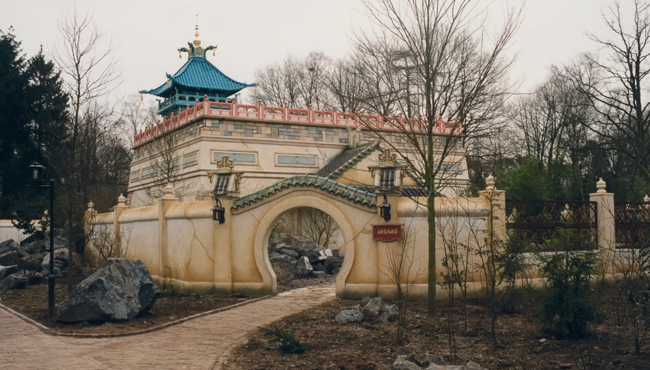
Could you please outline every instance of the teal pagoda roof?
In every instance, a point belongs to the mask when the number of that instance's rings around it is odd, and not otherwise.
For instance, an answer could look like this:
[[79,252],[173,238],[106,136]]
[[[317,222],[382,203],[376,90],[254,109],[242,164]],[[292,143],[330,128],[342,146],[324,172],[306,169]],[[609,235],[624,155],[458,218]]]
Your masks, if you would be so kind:
[[254,84],[248,84],[239,82],[227,76],[211,63],[203,56],[190,56],[189,60],[173,75],[167,74],[168,81],[156,88],[149,90],[143,90],[139,93],[145,93],[167,98],[168,97],[175,94],[177,90],[189,90],[196,91],[201,93],[206,92],[215,93],[225,97],[230,96],[247,87],[257,86]]
[[[176,102],[177,94],[183,94],[185,99],[191,95],[195,95],[199,96],[208,95],[212,97],[226,98],[247,87],[257,86],[254,84],[248,84],[239,82],[227,76],[206,59],[206,53],[210,50],[216,49],[215,46],[202,47],[199,39],[198,16],[197,14],[197,24],[195,30],[195,38],[193,43],[188,43],[188,48],[179,48],[178,51],[188,53],[188,61],[173,75],[166,74],[168,80],[158,87],[150,90],[140,90],[141,94],[150,94],[166,98],[166,100],[174,100],[174,102],[170,101],[161,105],[159,113],[169,110],[173,104],[187,104],[187,102]],[[196,97],[192,97],[191,101],[196,101]]]

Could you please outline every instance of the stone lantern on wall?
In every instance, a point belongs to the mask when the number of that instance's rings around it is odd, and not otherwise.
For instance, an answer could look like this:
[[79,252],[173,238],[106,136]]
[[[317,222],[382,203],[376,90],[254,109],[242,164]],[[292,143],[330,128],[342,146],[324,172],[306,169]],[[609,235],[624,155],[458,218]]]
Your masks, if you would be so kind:
[[[217,171],[208,172],[208,176],[211,184],[212,191],[216,204],[213,210],[213,220],[217,221],[221,224],[225,223],[225,214],[226,210],[231,205],[232,199],[239,198],[240,187],[242,171],[234,171],[234,162],[227,156],[223,156],[217,164]],[[220,201],[224,199],[224,204]]]
[[383,153],[379,155],[379,160],[377,166],[369,166],[369,169],[374,179],[374,183],[375,193],[383,195],[383,202],[378,206],[381,218],[386,222],[390,222],[393,218],[391,214],[395,213],[391,204],[396,204],[401,194],[402,186],[405,173],[406,165],[397,162],[397,155],[389,149],[385,149]]

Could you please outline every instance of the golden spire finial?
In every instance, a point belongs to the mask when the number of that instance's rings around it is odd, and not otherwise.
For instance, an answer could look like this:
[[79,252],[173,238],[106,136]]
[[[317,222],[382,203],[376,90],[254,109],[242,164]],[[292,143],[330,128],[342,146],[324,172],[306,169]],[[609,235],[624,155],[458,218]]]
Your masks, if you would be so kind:
[[199,46],[201,43],[201,41],[199,39],[199,34],[198,17],[198,13],[196,16],[195,37],[194,42],[193,42],[195,46]]

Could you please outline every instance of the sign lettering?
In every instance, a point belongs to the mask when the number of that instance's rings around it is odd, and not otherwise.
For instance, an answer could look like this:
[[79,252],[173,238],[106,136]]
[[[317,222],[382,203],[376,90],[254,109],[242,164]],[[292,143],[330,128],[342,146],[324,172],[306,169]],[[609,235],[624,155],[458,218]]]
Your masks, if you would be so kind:
[[388,242],[396,240],[401,240],[403,237],[403,232],[402,225],[373,225],[373,240],[378,240]]

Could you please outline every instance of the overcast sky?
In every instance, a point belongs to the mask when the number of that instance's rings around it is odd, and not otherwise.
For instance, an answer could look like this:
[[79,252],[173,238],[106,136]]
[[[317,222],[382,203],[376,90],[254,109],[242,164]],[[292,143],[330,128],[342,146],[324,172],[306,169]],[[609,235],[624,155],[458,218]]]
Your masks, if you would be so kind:
[[[209,52],[209,60],[231,77],[242,82],[254,82],[254,70],[274,61],[281,61],[289,55],[301,57],[312,51],[321,51],[334,58],[345,56],[350,51],[350,40],[356,29],[365,29],[368,23],[361,0],[207,0],[201,1],[125,0],[77,1],[78,13],[92,12],[99,29],[111,36],[122,71],[122,84],[115,90],[115,95],[137,94],[138,90],[154,88],[165,82],[165,72],[174,73],[186,60],[186,54],[180,60],[176,49],[194,39],[195,14],[199,15],[201,46],[218,45],[215,58]],[[566,63],[580,52],[594,50],[596,46],[586,37],[586,31],[606,35],[602,15],[602,10],[614,0],[528,0],[525,9],[525,17],[509,52],[520,54],[510,78],[524,81],[519,92],[527,92],[544,79],[550,65]],[[0,30],[7,31],[11,25],[27,56],[37,52],[40,44],[44,44],[45,50],[52,50],[58,38],[57,20],[76,5],[74,1],[58,0],[28,0],[18,1],[0,0]],[[485,0],[497,18],[507,0]],[[510,0],[509,4],[518,4],[519,0]],[[620,0],[626,4],[632,0]]]

